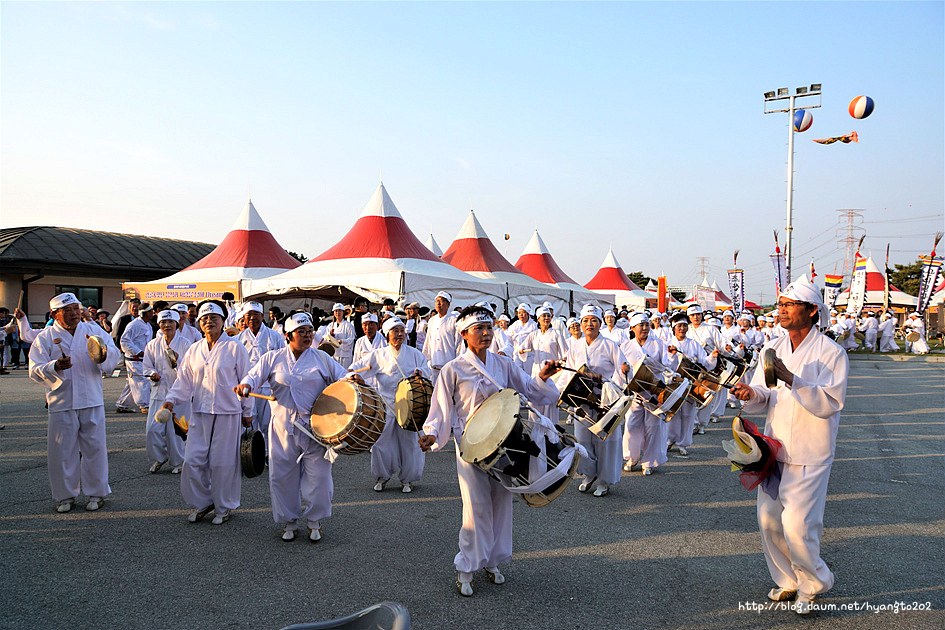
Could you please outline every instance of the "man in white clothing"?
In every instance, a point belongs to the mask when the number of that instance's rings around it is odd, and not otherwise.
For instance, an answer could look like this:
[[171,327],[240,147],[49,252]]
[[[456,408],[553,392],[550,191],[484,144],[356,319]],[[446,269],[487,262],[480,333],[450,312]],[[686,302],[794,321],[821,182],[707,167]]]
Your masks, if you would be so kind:
[[142,413],[147,413],[150,399],[150,381],[144,373],[142,363],[146,346],[154,336],[154,331],[150,323],[154,314],[152,306],[147,303],[142,303],[138,309],[139,315],[131,321],[124,330],[120,338],[120,346],[124,354],[127,373],[127,384],[116,403],[116,412],[132,412],[131,404],[137,405]]
[[439,373],[444,365],[458,356],[464,351],[463,340],[456,328],[456,314],[450,311],[451,295],[445,291],[440,291],[436,296],[434,301],[435,311],[427,322],[425,339],[422,351],[430,364],[435,384],[439,377]]
[[345,306],[340,303],[335,303],[332,308],[332,312],[333,320],[327,326],[324,332],[338,340],[340,345],[335,352],[334,359],[344,367],[346,368],[351,364],[353,357],[353,350],[356,338],[356,332],[353,325],[350,321],[345,320]]
[[376,349],[386,346],[387,344],[384,338],[379,332],[379,324],[377,315],[368,312],[363,314],[361,318],[361,324],[363,332],[362,336],[358,338],[355,344],[352,363],[356,363],[365,356]]
[[527,359],[520,352],[526,339],[530,333],[538,329],[537,324],[532,317],[532,308],[530,304],[526,302],[522,302],[517,306],[515,314],[517,319],[506,331],[513,345],[514,359],[518,365],[527,371],[528,367]]
[[[263,355],[270,351],[284,348],[286,344],[284,336],[267,327],[263,322],[263,309],[262,304],[255,302],[246,302],[242,310],[242,320],[244,324],[244,329],[237,337],[249,354],[250,360],[250,368],[254,367]],[[253,398],[253,428],[262,432],[264,436],[268,436],[268,431],[271,415],[269,401],[259,398]],[[265,395],[271,395],[268,383],[263,383],[260,387],[258,393]]]
[[[38,333],[29,350],[29,375],[32,380],[45,386],[48,411],[47,466],[51,490],[59,512],[69,512],[77,495],[83,492],[90,497],[85,509],[96,511],[110,492],[108,481],[108,469],[102,375],[111,371],[118,365],[121,355],[111,339],[97,324],[81,321],[81,304],[73,293],[64,293],[54,297],[49,304],[55,322]],[[105,361],[95,364],[87,350],[86,335],[97,335],[106,345]]]
[[895,341],[896,324],[895,320],[891,314],[887,312],[881,316],[881,323],[878,328],[878,332],[880,336],[880,341],[879,352],[895,352],[899,351],[899,347]]
[[787,286],[778,298],[778,320],[788,334],[767,345],[777,353],[774,368],[778,381],[772,390],[765,386],[762,370],[757,370],[750,384],[736,384],[735,395],[744,402],[746,413],[766,413],[765,435],[780,440],[782,447],[777,455],[780,480],[776,487],[759,487],[757,495],[757,514],[767,566],[776,585],[767,596],[776,602],[796,599],[795,612],[807,615],[815,598],[833,587],[834,575],[820,557],[820,544],[829,476],[835,452],[840,413],[845,403],[848,373],[848,358],[842,348],[818,331],[815,323],[828,315],[818,289],[805,276]]

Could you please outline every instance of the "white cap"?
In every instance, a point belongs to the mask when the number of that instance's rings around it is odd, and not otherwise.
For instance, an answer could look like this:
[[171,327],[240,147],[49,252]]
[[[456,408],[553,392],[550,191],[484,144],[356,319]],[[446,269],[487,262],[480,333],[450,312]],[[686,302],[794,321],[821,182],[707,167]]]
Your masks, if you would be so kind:
[[404,327],[404,323],[396,316],[393,316],[386,319],[382,327],[382,333],[386,336],[394,327],[399,326]]
[[607,310],[603,312],[603,317],[612,317],[616,318],[616,315],[613,310]]
[[80,302],[74,294],[70,292],[66,292],[58,295],[52,298],[49,303],[50,311],[54,311],[71,304],[78,304],[81,306]]
[[530,315],[532,314],[532,308],[530,304],[526,302],[522,302],[517,306],[516,311],[516,312],[519,310],[523,310]]
[[176,303],[171,308],[176,311],[182,313],[189,313],[189,308],[187,304],[181,303]]
[[727,309],[723,311],[722,315],[723,317],[727,315],[730,316],[735,317],[734,313],[731,309]]
[[254,311],[259,312],[261,315],[263,312],[263,307],[261,303],[251,301],[243,304],[242,311],[244,315],[249,312]]
[[510,318],[504,313],[503,313],[498,316],[497,321],[503,321],[510,322]]
[[157,319],[158,323],[165,320],[171,320],[175,322],[179,322],[180,314],[175,310],[164,310],[158,313]]
[[639,312],[632,315],[629,320],[630,327],[632,328],[640,324],[645,324],[649,322],[649,319],[646,314],[642,312]]
[[550,310],[548,311],[554,311],[553,306],[549,301],[545,301],[544,303],[543,301],[542,307],[543,307]]
[[494,314],[494,310],[491,304],[491,303],[484,301],[480,301],[475,304],[475,306],[477,306],[485,308]]
[[345,310],[345,306],[341,303],[335,303],[332,307],[332,311],[340,310],[344,311]]
[[210,302],[204,302],[200,308],[197,315],[198,319],[208,314],[215,314],[225,319],[226,317],[223,311],[218,304]]
[[284,332],[291,332],[303,326],[310,326],[314,328],[313,321],[308,313],[295,313],[286,319],[284,326]]
[[362,325],[365,322],[371,322],[378,323],[378,319],[376,315],[372,313],[365,313],[361,318]]
[[588,316],[592,316],[596,318],[601,321],[603,321],[602,316],[602,312],[600,308],[593,304],[586,304],[581,308],[580,316],[582,320]]
[[537,318],[543,315],[551,315],[551,313],[546,307],[542,306],[537,309],[535,313],[535,317]]
[[704,312],[702,307],[698,304],[694,304],[689,306],[686,310],[686,314],[689,315],[700,314]]
[[579,325],[580,323],[578,319],[573,317],[572,317],[567,320],[566,327],[569,328],[573,325],[577,324]]
[[446,291],[439,291],[435,296],[435,298],[442,298],[451,303],[452,301],[452,297],[450,293]]

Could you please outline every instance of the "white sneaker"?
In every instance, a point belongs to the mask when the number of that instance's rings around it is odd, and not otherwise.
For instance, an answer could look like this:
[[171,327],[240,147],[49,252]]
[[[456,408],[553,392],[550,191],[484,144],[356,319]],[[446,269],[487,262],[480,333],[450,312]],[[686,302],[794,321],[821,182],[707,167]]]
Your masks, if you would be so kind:
[[69,512],[72,508],[74,499],[67,499],[58,502],[56,509],[57,513],[65,513]]
[[794,612],[799,615],[809,615],[812,611],[812,603],[816,600],[816,596],[807,596],[798,594],[794,607]]
[[88,511],[97,511],[101,507],[104,502],[104,498],[100,497],[90,497],[85,509]]
[[220,512],[216,512],[212,522],[213,525],[221,525],[229,519],[230,513],[228,510],[221,510]]
[[705,433],[705,428],[703,425],[699,425],[697,429],[697,434],[700,435],[704,435]]
[[677,446],[680,455],[683,456],[688,456],[689,453],[687,448],[682,446]]
[[767,595],[768,599],[772,601],[787,601],[795,599],[798,591],[779,588],[772,588]]
[[308,527],[308,535],[309,541],[313,543],[317,542],[321,540],[320,527],[317,523],[314,528],[310,524]]
[[470,582],[461,582],[459,578],[461,574],[457,574],[456,586],[460,594],[465,597],[471,597],[473,594],[473,590]]
[[384,489],[386,482],[386,480],[377,479],[375,484],[372,489],[376,492],[380,492]]
[[505,576],[501,573],[497,567],[487,567],[485,569],[487,577],[493,584],[500,585],[504,584],[506,580]]
[[404,483],[402,489],[402,493],[411,493],[412,491],[412,487],[410,483]]
[[153,462],[148,471],[153,474],[158,472],[168,460],[158,462],[158,461]]
[[192,513],[188,517],[189,522],[194,523],[200,520],[214,510],[214,505],[210,505],[201,509],[194,509]]
[[588,477],[586,474],[583,479],[578,488],[579,492],[586,492],[590,488],[594,481],[596,481],[596,477]]
[[182,466],[174,466],[171,470],[171,474],[181,474],[182,470]]
[[288,524],[284,529],[281,538],[284,542],[289,542],[293,541],[296,537],[296,529],[289,529]]
[[608,494],[609,489],[606,484],[599,484],[594,491],[593,496],[598,497],[602,497]]

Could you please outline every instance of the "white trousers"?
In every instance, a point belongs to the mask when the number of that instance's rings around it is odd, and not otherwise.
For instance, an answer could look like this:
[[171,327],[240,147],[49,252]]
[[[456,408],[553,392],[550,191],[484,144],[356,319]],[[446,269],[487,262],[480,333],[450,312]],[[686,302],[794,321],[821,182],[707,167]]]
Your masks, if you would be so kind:
[[683,404],[668,424],[667,431],[667,441],[685,448],[692,444],[692,435],[696,417],[696,408],[688,402]]
[[315,526],[320,520],[331,516],[333,492],[332,465],[325,457],[326,449],[306,435],[295,429],[292,435],[277,427],[277,423],[271,423],[269,437],[269,482],[274,523],[289,523],[289,529],[297,529],[299,519],[304,517],[311,526]]
[[834,575],[820,557],[820,542],[823,530],[823,518],[831,465],[813,466],[804,466],[781,463],[782,472],[778,500],[773,500],[759,488],[757,495],[757,514],[765,558],[772,578],[779,588],[796,591],[807,597],[827,592],[834,585]]
[[471,573],[485,567],[494,567],[510,561],[512,550],[512,495],[495,479],[475,466],[467,463],[460,457],[458,443],[456,449],[457,472],[462,501],[462,526],[459,533],[459,551],[453,561],[458,572]]
[[877,329],[867,329],[865,332],[865,346],[872,351],[876,351],[877,337]]
[[899,350],[899,346],[896,344],[894,335],[886,335],[881,337],[879,351],[882,352],[895,352]]
[[116,403],[118,407],[130,408],[132,404],[136,405],[142,409],[147,409],[149,404],[150,392],[150,379],[142,374],[143,369],[141,361],[131,361],[126,359],[125,364],[127,372],[127,379],[126,384],[121,394]]
[[209,414],[193,412],[189,421],[188,438],[185,444],[184,465],[181,477],[181,490],[184,500],[195,508],[202,509],[212,504],[218,509],[233,510],[240,505],[241,473],[239,446],[242,429],[240,414]]
[[53,499],[57,501],[74,498],[83,493],[90,497],[106,497],[111,491],[108,482],[108,468],[104,405],[82,409],[52,412],[48,412],[47,455],[48,474]]
[[[164,401],[165,392],[160,396],[153,395],[155,391],[159,391],[156,386],[152,392],[148,412],[146,432],[146,451],[150,460],[156,462],[166,462],[173,467],[182,465],[184,460],[184,442],[175,432],[173,422],[159,423],[154,418]],[[189,419],[189,404],[175,406],[175,414]]]
[[425,455],[420,449],[416,432],[403,430],[398,424],[395,418],[388,416],[382,434],[371,450],[371,472],[374,479],[388,480],[397,474],[401,483],[413,483],[420,480],[425,462]]
[[588,457],[581,459],[577,472],[590,478],[596,477],[599,482],[610,486],[615,484],[621,479],[623,458],[623,425],[619,426],[606,440],[602,440],[586,428],[581,421],[574,420],[574,435],[577,440],[587,451]]
[[631,406],[626,418],[626,423],[623,444],[623,459],[635,464],[640,464],[645,468],[655,468],[667,461],[666,449],[667,431],[667,424],[655,415],[635,401]]

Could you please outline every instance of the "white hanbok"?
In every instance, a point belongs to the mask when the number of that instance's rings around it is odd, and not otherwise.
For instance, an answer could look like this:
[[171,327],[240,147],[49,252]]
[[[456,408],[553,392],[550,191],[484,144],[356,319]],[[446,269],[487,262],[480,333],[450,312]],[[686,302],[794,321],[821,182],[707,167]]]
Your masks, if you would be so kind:
[[[587,451],[588,457],[581,459],[578,471],[588,479],[597,479],[598,484],[614,485],[620,480],[622,471],[623,451],[622,453],[623,427],[618,427],[605,441],[590,431],[581,422],[576,421],[574,425],[575,438]],[[626,385],[626,378],[621,369],[622,364],[627,363],[625,356],[616,343],[600,335],[589,345],[586,339],[574,340],[569,349],[566,363],[569,368],[578,369],[584,364],[594,372],[614,382],[618,388],[623,389]]]
[[[692,444],[692,436],[696,421],[697,409],[689,402],[685,402],[669,422],[667,429],[667,445],[675,444],[679,447],[686,448]],[[679,352],[669,354],[670,360],[668,367],[675,370],[681,361],[680,352],[710,370],[715,368],[717,361],[715,357],[709,356],[700,344],[694,339],[687,337],[681,341],[674,337],[668,346],[677,348]],[[712,407],[712,401],[705,408]]]
[[[153,374],[160,375],[160,380],[152,383],[146,430],[146,451],[151,461],[158,462],[166,462],[173,467],[182,466],[184,457],[184,440],[174,432],[174,422],[160,423],[155,420],[156,414],[165,401],[167,395],[177,378],[177,370],[171,367],[166,351],[169,346],[178,356],[178,361],[184,357],[192,342],[178,331],[169,345],[164,334],[158,336],[147,344],[142,362],[144,375],[149,378]],[[183,402],[179,406],[175,405],[174,414],[188,418],[192,415],[189,402]]]
[[145,375],[141,355],[154,336],[154,331],[150,323],[138,317],[130,322],[123,332],[120,342],[121,349],[125,356],[125,364],[127,371],[127,383],[116,403],[117,407],[128,408],[133,403],[143,410],[148,410],[150,395],[150,381]]
[[[531,364],[529,373],[533,376],[537,376],[546,361],[562,361],[566,359],[568,352],[567,344],[562,343],[561,336],[552,328],[544,332],[539,329],[531,332],[525,339],[522,346],[528,356]],[[535,405],[540,413],[555,422],[558,420],[559,415],[556,401],[545,405]]]
[[926,354],[930,351],[925,333],[925,326],[924,321],[920,318],[915,318],[912,323],[912,327],[913,331],[918,332],[920,336],[918,340],[912,343],[911,348],[911,352],[914,354]]
[[764,434],[780,440],[783,446],[778,455],[781,477],[777,499],[773,499],[759,487],[757,497],[757,514],[766,561],[773,580],[781,589],[794,590],[808,598],[826,592],[834,584],[834,575],[820,557],[820,542],[823,530],[823,517],[830,470],[834,457],[840,414],[845,402],[848,372],[848,358],[842,348],[813,328],[797,348],[792,349],[789,335],[767,344],[795,375],[792,387],[781,381],[771,390],[765,386],[762,371],[757,371],[750,385],[754,395],[744,406],[746,413],[766,413]]
[[506,331],[497,326],[493,328],[493,341],[489,351],[497,354],[501,353],[512,358],[514,351],[513,344]]
[[878,332],[880,336],[880,341],[879,352],[896,352],[900,349],[895,341],[896,323],[893,318],[888,318],[879,325]]
[[[57,501],[71,499],[84,492],[89,497],[104,497],[109,494],[108,469],[102,375],[113,370],[121,359],[121,354],[109,335],[100,335],[101,330],[95,323],[79,322],[74,336],[57,323],[38,332],[29,350],[29,375],[32,380],[45,386],[48,409],[47,466],[52,496]],[[94,363],[88,356],[86,336],[98,334],[106,344],[106,360],[101,364]],[[72,367],[60,372],[55,369],[55,362],[63,355],[71,357]],[[61,344],[55,344],[54,339],[59,339]]]
[[456,328],[457,318],[455,312],[449,312],[442,317],[435,313],[431,317],[427,325],[422,353],[426,357],[434,375],[434,384],[439,377],[439,373],[443,366],[461,354],[465,351],[465,343]]
[[524,324],[519,320],[514,321],[509,327],[506,332],[513,346],[513,359],[526,373],[530,373],[531,366],[528,354],[520,354],[519,352],[522,348],[526,338],[534,331],[538,329],[537,324],[534,319],[530,318]]
[[[708,354],[716,349],[724,349],[725,340],[720,330],[711,325],[704,323],[697,327],[690,324],[687,336],[697,341]],[[707,426],[709,421],[713,418],[722,418],[725,414],[725,410],[728,399],[728,392],[717,394],[709,404],[697,411],[696,421],[703,426]],[[674,340],[675,336],[672,333],[666,341],[668,346]]]
[[[626,414],[623,444],[623,459],[633,465],[640,464],[645,469],[653,469],[667,461],[666,447],[668,424],[647,409],[635,398]],[[665,343],[650,332],[645,343],[641,346],[636,338],[629,341],[621,348],[631,366],[646,357],[654,359],[662,365],[669,366],[671,362]]]
[[510,358],[488,353],[485,365],[468,349],[459,357],[444,366],[436,383],[430,413],[423,427],[424,434],[435,436],[434,452],[443,449],[452,433],[457,443],[455,458],[463,506],[463,517],[459,537],[459,551],[453,560],[456,568],[468,580],[473,572],[485,567],[495,567],[510,560],[512,551],[512,494],[495,479],[477,467],[467,463],[460,457],[458,443],[469,418],[482,402],[501,388],[513,388],[534,404],[546,404],[557,399],[558,393],[552,382],[526,375]]
[[[256,365],[262,356],[268,352],[286,347],[285,337],[261,323],[258,334],[254,334],[250,327],[245,328],[237,337],[249,353],[250,361],[250,368]],[[271,413],[269,401],[264,399],[253,398],[253,428],[260,431],[267,436]],[[263,383],[256,393],[267,395],[271,394],[268,383]]]
[[192,402],[181,480],[181,489],[184,500],[194,508],[201,509],[213,505],[216,511],[228,511],[239,507],[241,483],[240,442],[242,431],[241,417],[252,417],[253,406],[249,399],[240,399],[233,390],[249,372],[249,354],[238,340],[223,333],[211,349],[206,339],[192,345],[178,364],[178,377],[164,400],[175,405]]
[[274,522],[287,524],[287,530],[297,530],[299,518],[305,518],[312,529],[319,527],[317,522],[331,515],[331,503],[333,495],[332,465],[325,447],[300,430],[296,423],[310,430],[310,414],[315,401],[327,386],[345,377],[347,372],[339,363],[322,351],[309,347],[296,359],[291,348],[285,347],[265,354],[241,381],[255,391],[264,384],[269,386],[276,400],[271,403],[272,410],[268,436],[269,480],[272,509]]
[[387,404],[386,422],[381,436],[371,449],[371,473],[375,480],[387,481],[396,474],[402,484],[411,484],[420,480],[426,457],[419,447],[417,432],[405,430],[399,426],[394,415],[395,395],[399,382],[419,370],[424,377],[432,380],[432,372],[423,353],[405,344],[397,352],[392,346],[385,346],[366,355],[351,365],[352,369],[369,368],[359,374],[364,378],[373,380],[379,393]]
[[[339,323],[333,320],[325,328],[325,332],[336,338],[342,344],[335,351],[334,358],[338,363],[347,368],[351,364],[353,356],[353,350],[356,339],[356,333],[353,324],[349,321],[343,320]],[[321,340],[316,340],[317,344]]]
[[380,332],[376,332],[373,339],[369,339],[367,335],[362,336],[358,338],[354,346],[353,361],[350,369],[355,369],[352,364],[359,361],[368,354],[379,348],[385,347],[388,345],[384,337]]

